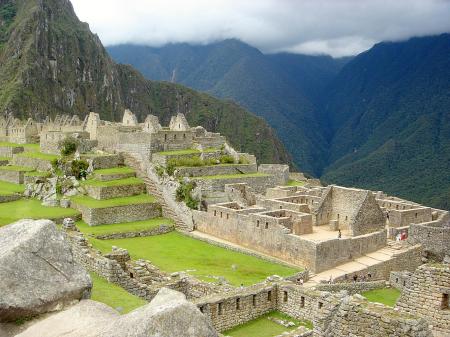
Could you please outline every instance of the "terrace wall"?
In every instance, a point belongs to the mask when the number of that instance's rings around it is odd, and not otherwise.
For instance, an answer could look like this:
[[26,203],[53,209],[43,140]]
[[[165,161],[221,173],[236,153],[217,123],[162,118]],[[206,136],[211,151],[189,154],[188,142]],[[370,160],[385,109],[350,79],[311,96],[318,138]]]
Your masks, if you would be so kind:
[[32,167],[33,168],[40,171],[47,171],[51,170],[52,166],[50,161],[45,159],[28,157],[19,155],[14,155],[13,157],[12,164],[18,166]]
[[142,183],[135,184],[124,185],[110,186],[102,186],[86,185],[84,186],[89,195],[90,196],[95,199],[100,200],[137,195],[145,192],[145,185]]

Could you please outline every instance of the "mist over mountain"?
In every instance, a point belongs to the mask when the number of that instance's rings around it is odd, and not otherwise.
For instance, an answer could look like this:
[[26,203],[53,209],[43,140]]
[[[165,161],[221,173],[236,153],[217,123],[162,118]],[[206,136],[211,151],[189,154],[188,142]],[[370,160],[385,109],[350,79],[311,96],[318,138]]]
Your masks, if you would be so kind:
[[90,31],[88,24],[79,21],[70,2],[66,0],[0,0],[0,112],[23,118],[33,117],[39,120],[48,116],[53,117],[57,114],[77,114],[82,118],[90,111],[97,111],[102,119],[116,121],[121,119],[125,108],[133,110],[142,122],[148,113],[158,115],[163,123],[168,123],[170,116],[182,111],[193,125],[202,125],[211,131],[220,132],[227,136],[237,149],[254,153],[262,162],[281,162],[290,163],[290,157],[273,131],[264,120],[255,116],[233,102],[224,102],[206,94],[200,93],[181,85],[147,80],[138,72],[130,66],[116,64],[109,56],[98,37]]
[[336,59],[326,56],[310,56],[285,53],[265,55],[255,48],[236,40],[227,40],[207,45],[170,44],[159,48],[130,45],[109,46],[108,51],[116,61],[133,65],[148,78],[180,83],[219,97],[232,99],[264,118],[275,128],[301,170],[320,177],[326,182],[381,190],[438,207],[450,208],[450,100],[450,34],[436,36],[422,37],[400,42],[383,42],[352,58]]

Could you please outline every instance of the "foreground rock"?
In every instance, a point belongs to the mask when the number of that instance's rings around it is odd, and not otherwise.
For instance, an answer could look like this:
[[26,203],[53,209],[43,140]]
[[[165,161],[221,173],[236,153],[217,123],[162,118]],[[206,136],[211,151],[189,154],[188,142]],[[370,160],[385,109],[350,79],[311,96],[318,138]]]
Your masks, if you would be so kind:
[[68,337],[157,337],[217,337],[215,330],[207,319],[194,304],[188,302],[183,294],[166,288],[162,288],[152,302],[134,311],[122,316],[114,310],[101,303],[89,300],[82,301],[71,308],[56,314],[35,324],[16,337],[57,337],[61,336]]
[[89,297],[92,284],[89,276],[83,268],[74,261],[70,245],[65,239],[54,223],[49,220],[22,220],[13,224],[0,228],[0,322],[5,322],[61,309],[78,301],[83,298]]

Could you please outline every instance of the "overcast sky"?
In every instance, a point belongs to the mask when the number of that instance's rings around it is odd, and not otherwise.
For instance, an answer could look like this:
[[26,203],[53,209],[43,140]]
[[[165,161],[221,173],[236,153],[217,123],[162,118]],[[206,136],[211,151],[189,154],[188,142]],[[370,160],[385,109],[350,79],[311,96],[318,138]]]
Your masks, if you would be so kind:
[[237,38],[258,48],[267,53],[282,51],[312,54],[329,54],[336,57],[356,54],[369,48],[375,43],[384,40],[399,40],[411,37],[450,32],[450,0],[125,0],[71,0],[80,19],[89,23],[92,31],[98,34],[105,45],[124,43],[132,43],[159,46],[169,43],[183,42],[202,44],[229,38]]

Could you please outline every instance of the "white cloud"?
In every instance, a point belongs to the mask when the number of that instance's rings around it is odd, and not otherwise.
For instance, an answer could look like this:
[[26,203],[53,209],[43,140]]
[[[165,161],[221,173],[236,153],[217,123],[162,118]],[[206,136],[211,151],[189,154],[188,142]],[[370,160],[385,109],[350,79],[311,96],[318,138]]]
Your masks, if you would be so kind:
[[450,1],[444,0],[200,0],[72,0],[75,9],[81,20],[89,23],[93,31],[97,33],[105,44],[132,43],[159,46],[169,43],[184,42],[201,44],[228,38],[238,38],[266,52],[285,51],[314,54],[326,53],[335,56],[352,55],[367,49],[374,43],[384,40],[396,40],[450,31]]

